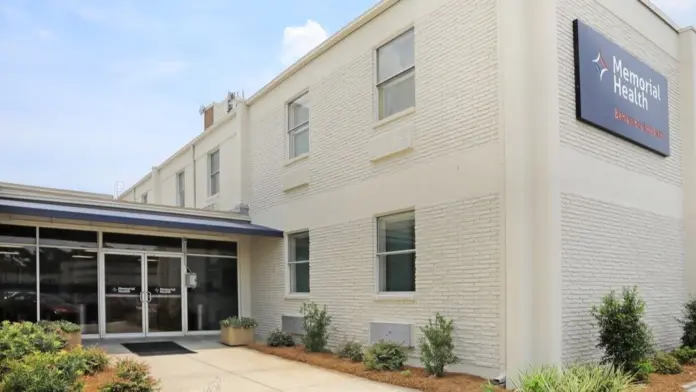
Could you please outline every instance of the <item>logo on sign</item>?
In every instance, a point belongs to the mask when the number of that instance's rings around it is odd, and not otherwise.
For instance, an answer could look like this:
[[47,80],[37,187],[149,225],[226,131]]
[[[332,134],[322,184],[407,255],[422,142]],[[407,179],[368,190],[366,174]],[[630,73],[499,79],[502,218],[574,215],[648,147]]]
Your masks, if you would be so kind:
[[669,156],[669,108],[667,96],[667,79],[631,54],[579,20],[574,20],[576,91],[576,106],[578,119],[665,156]]
[[609,70],[605,63],[601,53],[601,50],[593,61],[595,64],[599,73],[600,82],[601,80],[602,82],[604,74]]

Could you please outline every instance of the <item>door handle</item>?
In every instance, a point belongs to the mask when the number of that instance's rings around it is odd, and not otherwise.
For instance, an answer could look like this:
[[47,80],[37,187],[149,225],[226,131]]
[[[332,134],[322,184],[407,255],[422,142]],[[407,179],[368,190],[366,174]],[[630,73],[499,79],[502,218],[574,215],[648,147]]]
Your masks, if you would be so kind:
[[148,291],[146,294],[147,294],[147,301],[148,303],[151,302],[152,298],[152,293]]
[[141,293],[139,295],[141,303],[145,302],[144,296],[142,296],[146,293],[141,291]]

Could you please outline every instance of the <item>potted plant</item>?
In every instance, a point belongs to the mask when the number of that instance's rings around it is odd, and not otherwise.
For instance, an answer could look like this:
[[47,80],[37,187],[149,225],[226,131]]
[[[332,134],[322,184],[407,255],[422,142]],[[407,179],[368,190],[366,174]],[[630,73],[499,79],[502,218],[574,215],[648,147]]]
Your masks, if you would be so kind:
[[231,346],[236,346],[252,344],[255,339],[255,329],[258,325],[257,321],[249,317],[241,317],[233,316],[220,321],[221,329],[221,342],[226,345]]

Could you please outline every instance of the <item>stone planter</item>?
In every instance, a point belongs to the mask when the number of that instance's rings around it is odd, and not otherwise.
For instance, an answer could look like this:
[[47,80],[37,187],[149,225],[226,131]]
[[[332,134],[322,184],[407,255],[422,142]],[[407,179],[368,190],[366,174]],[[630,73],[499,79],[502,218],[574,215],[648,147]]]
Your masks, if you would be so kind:
[[225,327],[221,327],[221,336],[220,338],[222,343],[228,346],[241,346],[248,345],[254,343],[255,337],[255,328],[241,328]]
[[81,346],[81,342],[82,340],[81,336],[81,332],[77,331],[79,332],[65,333],[64,334],[67,340],[67,345],[66,343],[67,348],[74,348],[80,346]]

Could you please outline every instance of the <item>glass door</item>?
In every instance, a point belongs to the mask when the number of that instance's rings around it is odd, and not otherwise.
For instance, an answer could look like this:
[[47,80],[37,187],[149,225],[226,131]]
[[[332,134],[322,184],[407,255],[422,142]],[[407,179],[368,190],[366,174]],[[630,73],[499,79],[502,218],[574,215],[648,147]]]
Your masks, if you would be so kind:
[[139,254],[104,254],[104,291],[105,333],[112,335],[116,334],[139,335],[144,335],[145,294],[143,290],[143,256]]
[[147,289],[144,294],[145,306],[147,310],[146,325],[146,335],[169,334],[179,334],[183,333],[182,314],[183,307],[182,300],[182,256],[167,256],[152,254],[147,254],[146,259],[145,276]]

